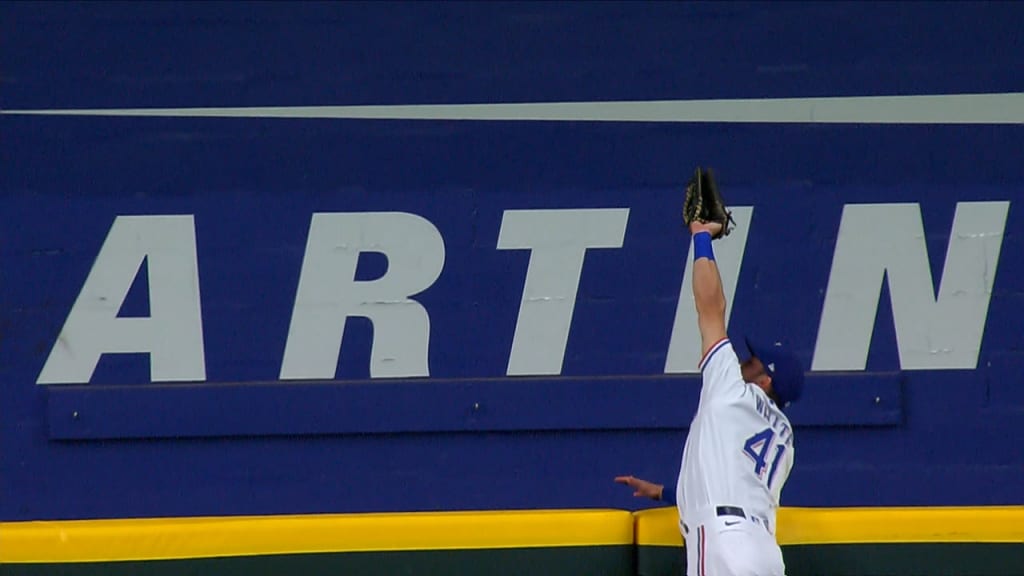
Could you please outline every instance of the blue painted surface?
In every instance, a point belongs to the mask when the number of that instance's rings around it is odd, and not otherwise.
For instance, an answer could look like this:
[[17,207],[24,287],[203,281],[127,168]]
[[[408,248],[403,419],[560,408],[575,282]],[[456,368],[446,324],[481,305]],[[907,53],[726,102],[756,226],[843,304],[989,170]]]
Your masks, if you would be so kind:
[[[1024,245],[1022,126],[926,126],[649,124],[2,117],[0,131],[0,520],[357,511],[644,505],[610,482],[620,472],[673,482],[696,388],[666,391],[662,371],[688,243],[677,221],[680,183],[696,163],[718,167],[730,203],[756,207],[734,307],[733,325],[770,327],[810,363],[843,204],[863,202],[920,202],[933,277],[939,279],[956,202],[1009,199],[1011,205],[977,370],[903,372],[887,426],[852,426],[837,414],[854,412],[854,423],[870,423],[847,395],[820,397],[821,413],[836,417],[797,430],[797,464],[783,497],[787,505],[1020,504],[1024,456]],[[550,4],[97,4],[0,4],[0,104],[4,109],[372,104],[679,99],[997,92],[1020,91],[1023,11],[1020,4]],[[246,404],[218,406],[225,420],[215,423],[189,407],[217,398],[216,390],[153,399],[146,355],[104,355],[87,390],[48,391],[34,383],[115,216],[130,214],[195,214],[209,384],[273,382],[278,374],[312,212],[373,210],[414,212],[434,222],[446,241],[445,272],[418,300],[432,313],[430,379],[375,418],[360,412],[370,430],[334,423],[312,431],[285,409],[286,420],[251,429]],[[585,264],[561,379],[552,379],[553,394],[504,378],[528,254],[494,249],[504,209],[628,207],[631,213],[622,250],[591,250]],[[162,430],[200,430],[190,438],[76,440],[52,420],[67,405],[94,393],[91,387],[122,386],[102,404],[105,416],[130,413],[137,398],[151,412],[167,399],[196,422],[141,420]],[[432,417],[400,406],[409,399],[458,381],[471,388],[493,383],[499,426],[409,432]],[[868,363],[869,390],[900,368],[887,292],[883,292]],[[370,323],[350,320],[336,377],[367,387]],[[136,282],[122,314],[146,315],[146,282]],[[575,387],[589,378],[615,382],[616,394],[586,396]],[[562,417],[574,393],[587,410]],[[129,437],[128,419],[103,425]],[[274,417],[253,395],[253,415]],[[442,393],[429,401],[448,409]],[[380,390],[369,401],[389,402]]]

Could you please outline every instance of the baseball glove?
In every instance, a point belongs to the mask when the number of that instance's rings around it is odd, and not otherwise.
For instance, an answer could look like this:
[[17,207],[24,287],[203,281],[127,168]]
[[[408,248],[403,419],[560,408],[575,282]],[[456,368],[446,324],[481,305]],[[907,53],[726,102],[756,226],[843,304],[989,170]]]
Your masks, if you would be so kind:
[[709,222],[719,222],[722,226],[722,230],[712,238],[717,239],[728,235],[735,225],[735,221],[726,206],[719,192],[712,173],[710,169],[701,170],[698,166],[694,175],[687,184],[683,209],[683,221],[688,226],[692,221]]

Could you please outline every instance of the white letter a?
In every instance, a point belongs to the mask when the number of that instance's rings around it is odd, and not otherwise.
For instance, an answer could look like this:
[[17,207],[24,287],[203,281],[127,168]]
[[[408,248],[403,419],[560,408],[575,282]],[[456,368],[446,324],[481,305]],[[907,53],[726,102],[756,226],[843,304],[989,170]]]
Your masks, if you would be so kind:
[[[206,379],[194,224],[192,215],[178,216],[120,216],[116,218],[74,305],[38,379],[37,384],[89,383],[102,353],[149,353],[152,381],[202,381]],[[142,263],[148,258],[150,318],[119,318],[118,314]]]

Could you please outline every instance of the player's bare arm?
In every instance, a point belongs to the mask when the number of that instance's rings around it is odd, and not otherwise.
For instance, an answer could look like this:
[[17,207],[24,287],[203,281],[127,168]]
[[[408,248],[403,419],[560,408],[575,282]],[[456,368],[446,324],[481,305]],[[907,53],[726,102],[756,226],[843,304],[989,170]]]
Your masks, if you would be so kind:
[[[698,325],[702,340],[702,354],[706,353],[714,344],[726,336],[725,310],[726,303],[720,275],[716,262],[712,259],[701,255],[695,243],[708,242],[721,231],[722,225],[717,222],[706,222],[694,221],[688,225],[695,244],[694,259],[692,270],[692,286],[698,318]],[[706,238],[697,238],[703,234]]]

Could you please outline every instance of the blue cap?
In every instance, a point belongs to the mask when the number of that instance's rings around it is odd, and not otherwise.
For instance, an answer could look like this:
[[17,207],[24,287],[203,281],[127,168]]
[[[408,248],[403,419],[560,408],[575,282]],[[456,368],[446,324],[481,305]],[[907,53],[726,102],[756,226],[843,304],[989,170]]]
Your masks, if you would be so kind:
[[804,368],[796,356],[779,345],[767,346],[756,343],[745,337],[741,336],[734,339],[730,339],[734,350],[741,363],[746,362],[752,357],[757,357],[764,366],[767,373],[772,379],[772,388],[782,408],[799,399],[802,394],[804,383]]

